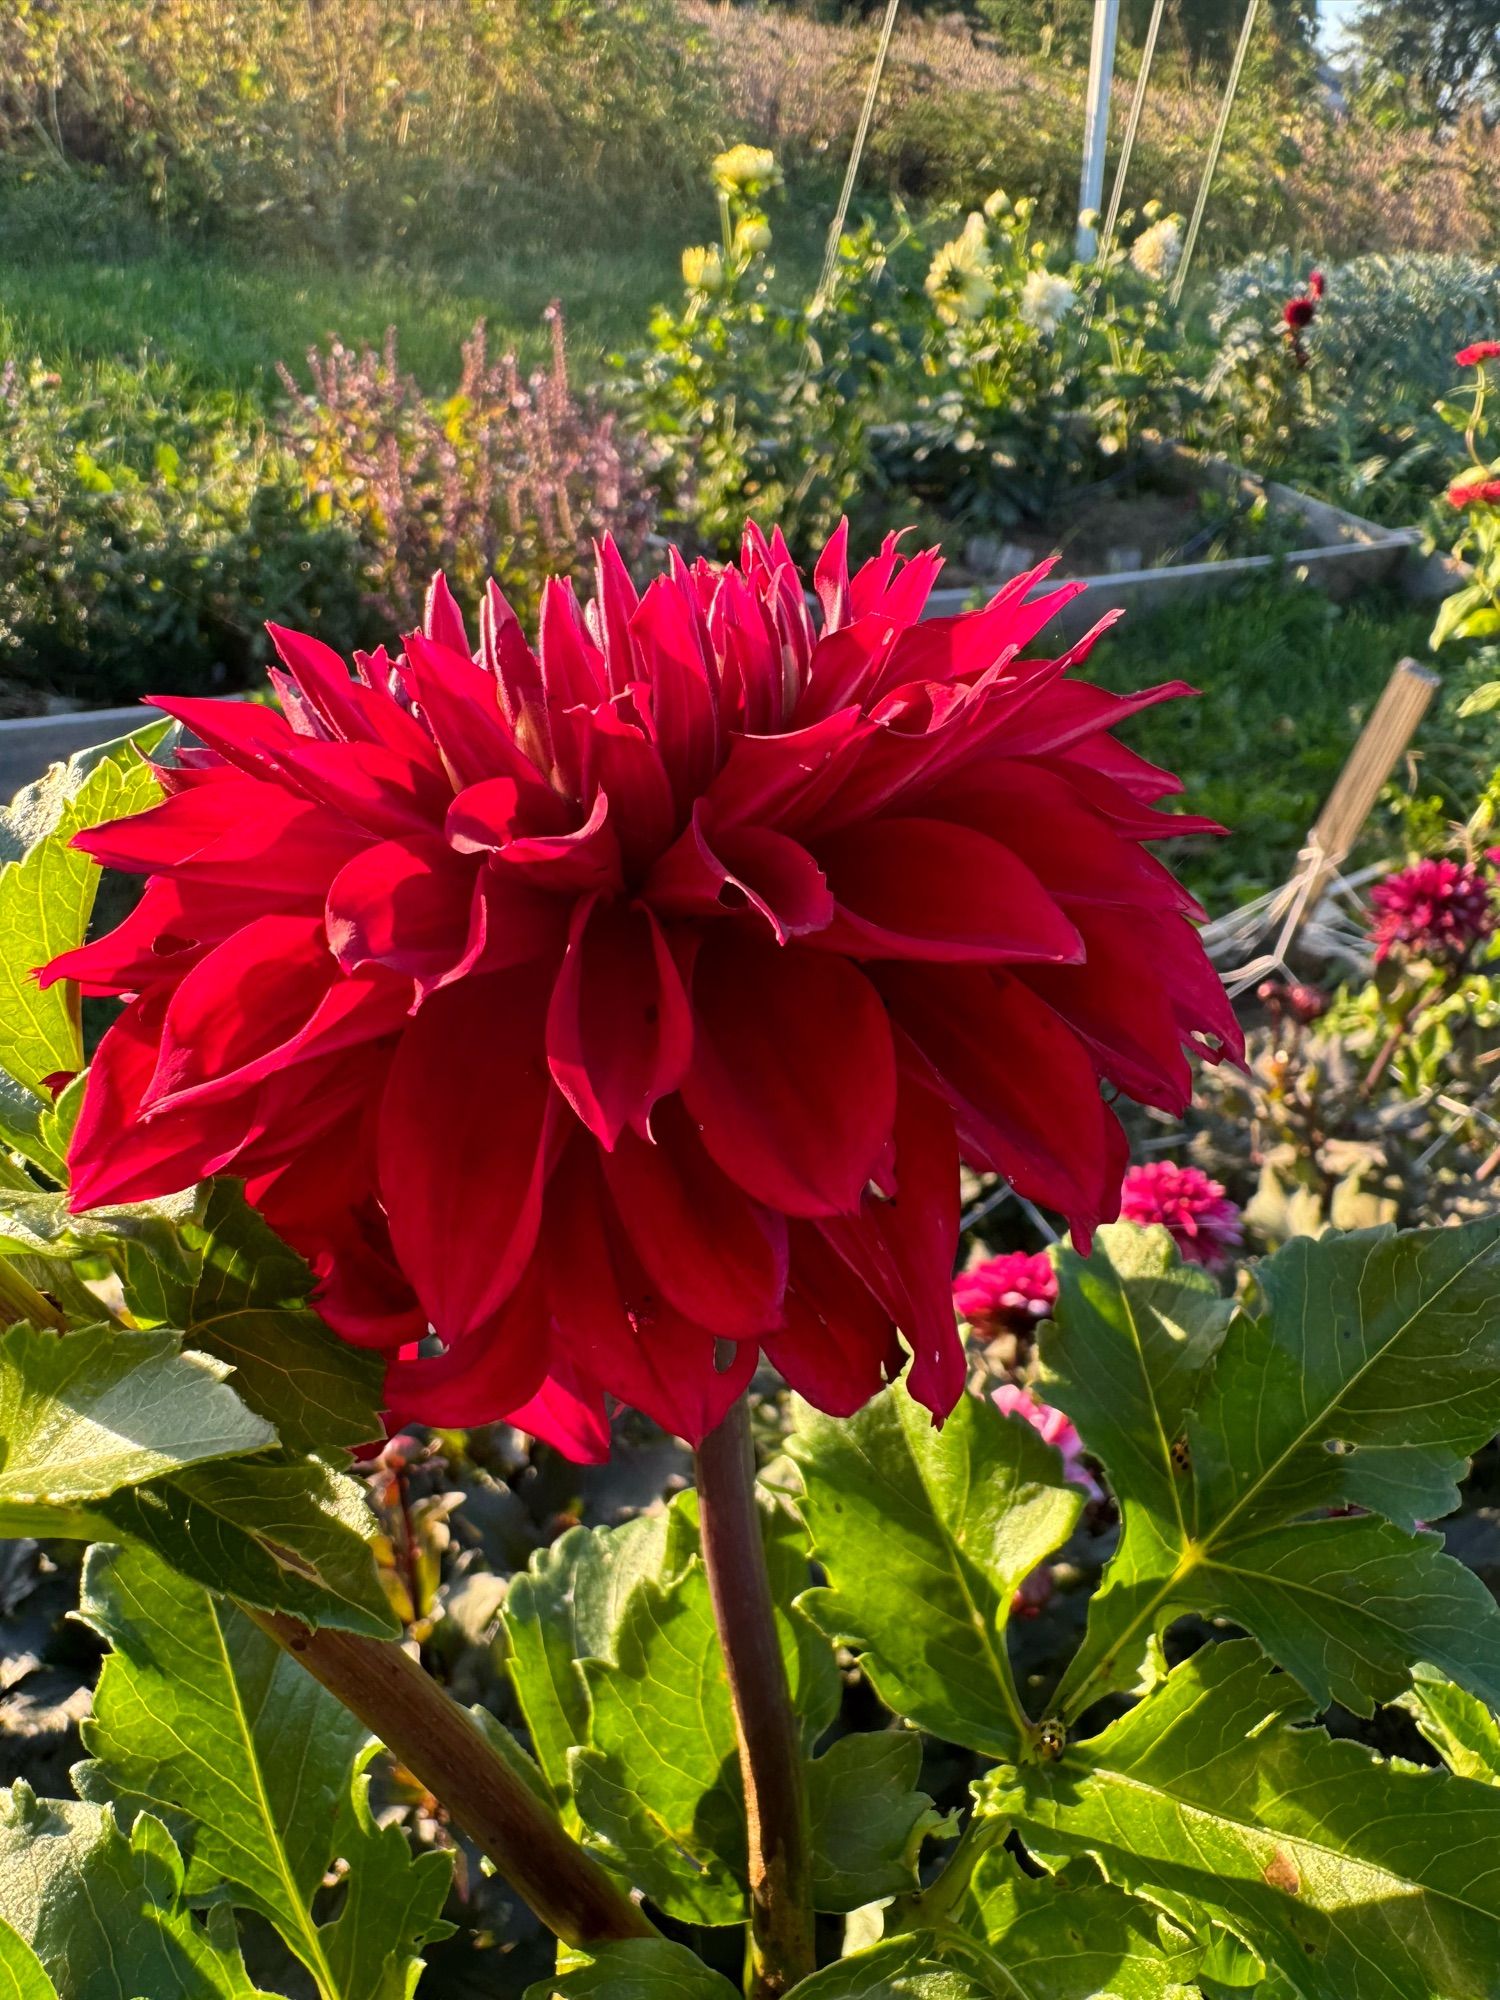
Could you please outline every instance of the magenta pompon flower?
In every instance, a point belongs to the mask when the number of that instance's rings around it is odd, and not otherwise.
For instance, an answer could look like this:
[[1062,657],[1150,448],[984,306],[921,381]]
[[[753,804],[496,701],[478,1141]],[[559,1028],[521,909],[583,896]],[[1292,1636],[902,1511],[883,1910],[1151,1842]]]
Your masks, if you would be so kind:
[[1044,1252],[1017,1251],[994,1256],[960,1273],[952,1283],[956,1313],[983,1337],[990,1338],[1003,1331],[1028,1333],[1051,1314],[1058,1295],[1057,1275],[1050,1257]]
[[1377,963],[1390,957],[1423,959],[1456,965],[1495,928],[1494,886],[1477,863],[1430,856],[1385,877],[1369,892],[1373,915],[1371,934]]
[[1454,359],[1457,366],[1464,368],[1476,367],[1492,359],[1500,358],[1500,340],[1483,340],[1464,347],[1456,353]]
[[1122,1181],[1120,1218],[1143,1226],[1166,1226],[1184,1260],[1211,1269],[1222,1269],[1242,1243],[1241,1213],[1221,1184],[1196,1167],[1162,1160],[1130,1166]]

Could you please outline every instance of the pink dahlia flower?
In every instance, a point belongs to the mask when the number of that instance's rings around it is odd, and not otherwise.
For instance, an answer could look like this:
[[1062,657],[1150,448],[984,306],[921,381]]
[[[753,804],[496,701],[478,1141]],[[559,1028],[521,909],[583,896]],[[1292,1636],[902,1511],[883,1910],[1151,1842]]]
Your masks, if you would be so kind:
[[1462,368],[1476,367],[1492,359],[1500,358],[1500,340],[1482,340],[1459,349],[1454,358],[1456,365]]
[[675,564],[639,596],[611,543],[599,548],[596,600],[585,609],[562,580],[545,587],[537,652],[492,585],[475,649],[443,580],[400,654],[356,655],[356,673],[319,641],[277,630],[283,714],[231,702],[163,700],[204,742],[161,773],[163,803],[77,838],[100,862],[150,878],[123,926],[44,970],[130,1002],[100,1045],[72,1148],[74,1206],[151,1197],[226,1171],[315,1269],[321,1313],[344,1338],[385,1350],[393,1417],[455,1425],[504,1418],[582,1457],[606,1452],[610,1401],[628,1402],[693,1441],[716,1425],[764,1353],[824,1411],[854,1411],[910,1354],[910,1390],[941,1416],[962,1392],[966,1365],[951,1306],[960,1156],[1068,1216],[1080,1240],[1114,1210],[1125,1148],[1100,1079],[1152,1104],[1182,1108],[1191,1088],[1185,1048],[1239,1052],[1235,1021],[1194,929],[1196,905],[1142,843],[1208,825],[1155,809],[1177,783],[1113,740],[1111,727],[1180,685],[1124,699],[1067,676],[1089,643],[1056,660],[1018,658],[1076,584],[1027,602],[1037,576],[1018,578],[979,612],[918,622],[941,559],[884,550],[850,578],[842,528],[816,566],[820,630],[783,541],[750,529],[738,567]]
[[1083,1462],[1084,1448],[1076,1428],[1063,1412],[1046,1404],[1026,1389],[1010,1384],[1004,1384],[992,1392],[994,1402],[1003,1414],[1016,1416],[1029,1423],[1045,1442],[1058,1450],[1062,1457],[1065,1477],[1096,1498],[1102,1497],[1102,1490]]
[[988,1338],[1002,1331],[1032,1332],[1039,1321],[1050,1316],[1058,1294],[1057,1276],[1051,1260],[1044,1252],[1031,1253],[1019,1251],[993,1257],[959,1274],[953,1281],[953,1301],[959,1316]]
[[1371,930],[1377,963],[1391,956],[1421,958],[1456,964],[1495,927],[1494,887],[1477,864],[1445,858],[1425,858],[1376,882],[1369,895],[1374,915]]
[[1167,1228],[1184,1260],[1210,1268],[1222,1268],[1242,1243],[1240,1212],[1221,1184],[1197,1168],[1163,1160],[1131,1166],[1122,1179],[1120,1218],[1144,1226],[1159,1224]]

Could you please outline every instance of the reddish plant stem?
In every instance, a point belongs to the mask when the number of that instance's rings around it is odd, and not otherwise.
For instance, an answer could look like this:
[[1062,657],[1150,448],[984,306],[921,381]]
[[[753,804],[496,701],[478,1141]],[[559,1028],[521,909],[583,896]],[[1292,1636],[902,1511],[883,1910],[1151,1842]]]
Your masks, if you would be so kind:
[[1391,1029],[1360,1086],[1358,1094],[1361,1100],[1368,1100],[1408,1035],[1429,1006],[1442,997],[1445,987],[1434,991],[1420,992]]
[[400,1645],[325,1628],[313,1632],[292,1617],[245,1608],[261,1627],[367,1727],[421,1781],[546,1926],[572,1947],[657,1935],[647,1917],[608,1871],[567,1833],[558,1818],[483,1736],[472,1719]]
[[703,1553],[734,1713],[746,1808],[751,1918],[747,1978],[749,2000],[777,2000],[815,1969],[807,1800],[800,1733],[778,1639],[755,1492],[755,1467],[748,1401],[742,1396],[695,1453]]

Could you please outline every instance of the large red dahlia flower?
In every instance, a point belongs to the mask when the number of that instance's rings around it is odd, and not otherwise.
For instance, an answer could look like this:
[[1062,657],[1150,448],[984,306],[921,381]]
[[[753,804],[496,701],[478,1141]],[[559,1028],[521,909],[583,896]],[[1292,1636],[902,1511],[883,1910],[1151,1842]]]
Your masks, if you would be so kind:
[[581,1456],[605,1451],[609,1397],[696,1441],[720,1419],[764,1352],[821,1409],[853,1412],[911,1354],[910,1389],[941,1417],[961,1393],[966,1368],[950,1302],[960,1155],[1068,1217],[1078,1239],[1115,1211],[1125,1148],[1100,1080],[1169,1109],[1188,1101],[1187,1042],[1216,1054],[1241,1044],[1193,926],[1196,906],[1141,842],[1206,826],[1152,809],[1176,782],[1112,740],[1111,726],[1179,686],[1124,699],[1065,677],[1088,643],[1060,660],[1016,658],[1075,585],[1028,603],[1029,576],[968,615],[917,622],[940,564],[935,551],[903,562],[893,541],[850,579],[842,529],[816,567],[821,633],[782,539],[749,530],[739,567],[675,566],[638,597],[612,545],[599,550],[597,599],[584,611],[563,581],[547,585],[537,654],[492,585],[475,654],[443,580],[400,657],[357,655],[357,679],[324,644],[277,630],[283,713],[199,699],[161,702],[206,744],[162,772],[163,804],[78,837],[99,862],[150,877],[137,909],[115,933],[55,961],[42,976],[131,998],[95,1061],[73,1149],[74,1206],[150,1197],[226,1170],[317,1272],[321,1312],[346,1339],[387,1350],[394,1416],[457,1425],[505,1417]]

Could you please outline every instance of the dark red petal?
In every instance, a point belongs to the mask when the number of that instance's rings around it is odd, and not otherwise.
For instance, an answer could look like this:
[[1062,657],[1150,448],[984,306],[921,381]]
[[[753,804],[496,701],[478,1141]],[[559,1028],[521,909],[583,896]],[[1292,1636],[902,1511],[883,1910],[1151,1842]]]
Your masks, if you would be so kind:
[[477,864],[456,854],[440,834],[425,834],[377,843],[356,856],[336,877],[328,893],[326,916],[327,945],[347,972],[374,961],[427,985],[436,983],[463,958],[468,944]]
[[429,585],[424,608],[424,631],[426,638],[467,658],[471,651],[462,613],[442,571],[434,573]]
[[462,957],[433,983],[442,986],[474,973],[498,971],[544,959],[553,967],[559,963],[568,938],[569,910],[565,900],[538,891],[516,873],[504,869],[493,860],[474,877],[466,940]]
[[800,843],[770,829],[738,825],[714,837],[705,832],[701,801],[691,822],[654,867],[646,883],[645,897],[660,913],[687,916],[716,914],[748,903],[765,917],[779,942],[825,927],[834,916],[834,901],[816,861]]
[[259,704],[209,698],[166,695],[153,697],[151,704],[181,722],[212,751],[241,773],[293,790],[298,789],[281,762],[288,747],[297,741],[296,733],[286,718]]
[[603,657],[587,632],[571,581],[551,576],[544,585],[540,619],[540,669],[548,707],[555,718],[559,712],[575,707],[591,708],[606,695]]
[[691,1053],[692,1019],[681,978],[655,916],[643,906],[595,896],[579,903],[574,911],[566,954],[554,988],[547,1020],[547,1056],[555,1083],[605,1148],[613,1148],[626,1124],[643,1131],[652,1106],[680,1083]]
[[963,1346],[956,1329],[951,1288],[959,1231],[959,1165],[953,1118],[939,1093],[911,1060],[909,1047],[900,1065],[895,1133],[895,1189],[892,1198],[867,1192],[856,1215],[830,1218],[819,1225],[831,1244],[866,1284],[899,1327],[914,1356],[907,1382],[912,1394],[940,1420],[952,1410],[967,1378]]
[[415,633],[406,642],[407,679],[456,785],[473,787],[495,778],[511,777],[520,785],[547,796],[542,776],[519,748],[500,708],[499,691],[492,674],[473,662],[467,652],[456,652]]
[[577,1463],[606,1463],[611,1451],[611,1429],[603,1391],[572,1368],[565,1356],[558,1355],[542,1388],[524,1405],[507,1413],[506,1420],[518,1429],[538,1438]]
[[386,1372],[386,1395],[391,1417],[397,1425],[411,1422],[469,1428],[500,1420],[536,1395],[546,1377],[550,1343],[550,1322],[541,1277],[540,1259],[534,1259],[512,1295],[492,1318],[452,1345],[441,1356],[395,1359]]
[[1031,871],[1010,850],[968,827],[939,820],[890,818],[819,839],[815,850],[840,909],[833,923],[816,941],[822,948],[843,950],[862,957],[944,961],[1079,961],[1084,947],[1075,927]]
[[727,1338],[746,1338],[780,1325],[787,1272],[787,1240],[785,1219],[751,1201],[707,1156],[678,1098],[659,1105],[652,1120],[653,1144],[626,1131],[603,1163],[605,1182],[641,1264],[669,1302],[688,1318]]
[[847,518],[842,518],[819,557],[814,570],[814,587],[823,612],[825,634],[835,631],[848,621],[850,585],[847,558],[849,532]]
[[158,1065],[142,1100],[143,1116],[193,1100],[238,1096],[277,1071],[388,1035],[399,1028],[413,1001],[410,981],[376,970],[349,978],[338,973],[316,920],[264,916],[220,944],[187,973],[172,996],[163,1021]]
[[[157,983],[174,983],[221,937],[261,910],[232,914],[240,901],[211,890],[184,894],[188,886],[161,876],[149,879],[138,902],[116,930],[58,957],[37,972],[38,982],[44,989],[63,977],[76,981],[86,994],[136,993]],[[220,913],[227,899],[232,912],[226,922]]]
[[156,1066],[160,1027],[167,1005],[166,993],[148,994],[125,1008],[105,1034],[88,1073],[83,1102],[69,1150],[70,1175],[69,1206],[75,1213],[107,1202],[144,1199],[173,1192],[199,1179],[202,1160],[222,1135],[222,1114],[188,1112],[141,1124],[138,1120],[140,1101]]
[[396,758],[436,772],[439,767],[434,748],[425,730],[391,694],[388,686],[373,687],[362,679],[352,678],[342,657],[318,640],[271,625],[267,627],[305,702],[333,738],[381,748]]
[[704,617],[691,586],[673,577],[659,577],[648,587],[631,621],[631,633],[639,656],[651,662],[645,685],[634,690],[667,773],[678,812],[686,812],[708,783],[718,763],[718,714]]
[[724,1371],[716,1367],[716,1335],[685,1318],[664,1299],[635,1257],[603,1191],[593,1143],[581,1135],[570,1146],[549,1189],[545,1249],[548,1296],[560,1345],[590,1380],[694,1445],[719,1423],[754,1372],[759,1350],[754,1340],[738,1342]]
[[[434,747],[423,735],[426,754],[420,758],[381,743],[312,741],[295,737],[280,761],[299,788],[378,836],[430,831],[442,827],[454,790]],[[365,691],[371,701],[384,700]]]
[[280,909],[321,908],[330,880],[348,860],[368,843],[368,836],[325,807],[301,800],[270,786],[236,780],[229,784],[192,788],[142,813],[79,832],[71,843],[105,865],[129,872],[168,875],[227,890],[277,890]]
[[[1050,768],[1038,762],[998,759],[982,771],[942,785],[924,803],[924,812],[974,827],[1013,850],[1043,881],[1056,899],[1137,905],[1202,914],[1195,902],[1159,860],[1142,850],[1134,837],[1095,809],[1087,793],[1067,778],[1065,763]],[[1166,815],[1149,814],[1137,805],[1134,810],[1148,822],[1151,838],[1173,831]]]
[[611,696],[622,692],[639,677],[638,660],[629,625],[640,599],[612,536],[606,535],[595,545],[597,638],[605,657],[607,685]]
[[1086,1050],[1065,1022],[1014,977],[977,968],[922,969],[893,965],[880,968],[879,983],[894,1015],[934,1070],[952,1109],[961,1153],[971,1165],[1001,1171],[1024,1196],[1067,1215],[1084,1234],[1101,1218],[1100,1190],[1110,1114],[1100,1097],[1097,1076]]
[[1138,1101],[1179,1113],[1187,1108],[1193,1080],[1170,996],[1173,985],[1203,953],[1195,931],[1181,919],[1157,926],[1148,913],[1077,904],[1074,912],[1087,949],[1085,964],[1070,968],[1024,967],[1016,974],[1055,1011],[1092,1050],[1096,1066]]
[[540,1222],[553,1089],[545,1065],[544,1032],[549,976],[531,967],[470,978],[430,996],[401,1037],[382,1104],[378,1141],[379,1181],[396,1252],[435,1328],[446,1341],[458,1340],[490,1317],[514,1288],[534,1247]]
[[735,739],[706,796],[715,829],[746,822],[762,826],[793,827],[811,817],[817,806],[838,789],[851,747],[876,731],[854,708],[847,708],[810,726],[781,735],[745,736]]
[[716,1162],[753,1197],[788,1214],[819,1215],[853,1210],[890,1137],[895,1110],[895,1065],[890,1028],[879,995],[854,965],[795,946],[763,943],[727,924],[706,939],[698,956],[693,985],[694,1057],[683,1087],[684,1100]]
[[762,1351],[794,1390],[815,1407],[834,1417],[850,1417],[900,1372],[903,1356],[893,1321],[812,1224],[791,1223],[792,1271],[786,1299],[786,1327],[761,1339]]
[[608,798],[611,825],[628,871],[647,869],[672,839],[681,821],[661,752],[625,711],[630,697],[620,697],[579,719],[586,724],[582,734],[582,797],[592,797],[596,789]]

